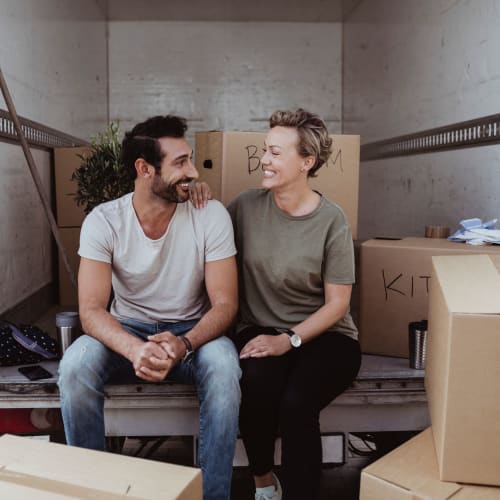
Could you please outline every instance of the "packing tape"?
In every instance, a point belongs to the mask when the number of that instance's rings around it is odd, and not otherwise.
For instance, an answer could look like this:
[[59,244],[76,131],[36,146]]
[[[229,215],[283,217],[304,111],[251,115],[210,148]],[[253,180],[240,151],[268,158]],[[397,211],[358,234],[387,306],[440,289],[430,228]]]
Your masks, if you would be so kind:
[[450,235],[450,231],[449,227],[445,226],[426,226],[425,229],[425,237],[428,238],[446,238]]

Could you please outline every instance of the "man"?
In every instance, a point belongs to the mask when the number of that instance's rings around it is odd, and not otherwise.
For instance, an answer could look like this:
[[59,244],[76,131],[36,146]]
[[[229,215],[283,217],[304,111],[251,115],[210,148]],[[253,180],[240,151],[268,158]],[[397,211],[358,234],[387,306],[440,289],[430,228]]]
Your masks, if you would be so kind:
[[[225,208],[218,202],[211,200],[203,210],[197,210],[189,202],[189,183],[199,176],[191,160],[192,151],[184,137],[187,126],[184,119],[172,115],[153,117],[137,125],[124,136],[122,151],[124,167],[135,179],[134,192],[96,207],[85,219],[80,237],[79,309],[83,330],[87,333],[71,345],[60,364],[59,385],[67,444],[101,450],[105,448],[103,409],[104,401],[104,386],[111,377],[123,379],[129,373],[149,382],[160,382],[166,379],[196,385],[200,406],[199,464],[203,472],[204,499],[228,499],[230,495],[232,464],[237,434],[240,396],[238,357],[231,341],[222,335],[234,320],[237,309],[237,276],[232,225]],[[107,308],[112,288],[114,296],[109,312]]]

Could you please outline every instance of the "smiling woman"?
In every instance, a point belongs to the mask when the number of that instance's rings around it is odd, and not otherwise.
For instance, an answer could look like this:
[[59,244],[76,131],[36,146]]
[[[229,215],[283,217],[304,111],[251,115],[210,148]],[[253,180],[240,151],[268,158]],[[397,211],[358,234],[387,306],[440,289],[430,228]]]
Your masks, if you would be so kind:
[[[240,274],[240,315],[235,342],[240,353],[242,398],[240,414],[240,428],[256,487],[256,499],[287,500],[318,499],[321,462],[320,411],[348,387],[358,372],[361,358],[356,328],[348,311],[354,274],[354,258],[351,231],[342,209],[310,187],[308,181],[329,157],[332,143],[324,122],[316,115],[299,108],[293,111],[276,112],[271,117],[262,160],[262,189],[248,190],[239,195],[228,207],[234,225]],[[282,440],[282,469],[283,489],[273,470],[274,443],[279,428]]]

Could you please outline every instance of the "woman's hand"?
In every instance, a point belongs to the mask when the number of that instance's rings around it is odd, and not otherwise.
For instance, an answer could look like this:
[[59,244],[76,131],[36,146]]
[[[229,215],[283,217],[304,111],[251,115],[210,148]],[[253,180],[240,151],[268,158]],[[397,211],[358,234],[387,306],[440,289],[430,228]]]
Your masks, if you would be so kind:
[[212,199],[212,194],[209,185],[205,182],[198,182],[196,181],[191,183],[189,188],[190,200],[196,209],[204,208],[209,200]]
[[277,335],[259,335],[248,342],[243,348],[240,353],[240,359],[253,358],[259,358],[271,356],[278,356],[282,355],[290,350],[291,346],[287,333]]

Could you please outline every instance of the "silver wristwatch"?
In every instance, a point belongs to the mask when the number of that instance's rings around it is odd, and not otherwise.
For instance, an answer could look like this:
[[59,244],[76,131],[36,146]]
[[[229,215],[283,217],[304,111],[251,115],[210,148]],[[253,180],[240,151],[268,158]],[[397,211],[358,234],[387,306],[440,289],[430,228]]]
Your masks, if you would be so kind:
[[290,329],[289,329],[285,332],[289,335],[289,339],[291,344],[293,348],[298,348],[300,347],[302,343],[302,339],[301,338],[297,333]]

